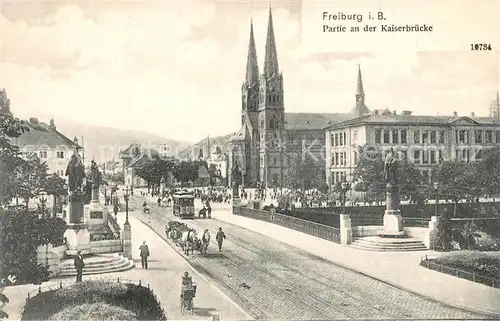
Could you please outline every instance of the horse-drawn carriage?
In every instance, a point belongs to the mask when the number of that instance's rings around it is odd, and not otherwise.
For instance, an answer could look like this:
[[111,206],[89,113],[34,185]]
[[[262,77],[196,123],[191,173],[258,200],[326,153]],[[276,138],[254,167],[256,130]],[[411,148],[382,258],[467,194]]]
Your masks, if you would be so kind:
[[[166,235],[174,241],[177,246],[180,246],[186,255],[189,255],[189,251],[193,256],[195,249],[206,256],[207,249],[210,242],[210,235],[207,229],[203,233],[199,233],[193,228],[188,227],[187,224],[176,221],[170,221],[165,227],[165,231]],[[201,238],[198,236],[201,234]]]

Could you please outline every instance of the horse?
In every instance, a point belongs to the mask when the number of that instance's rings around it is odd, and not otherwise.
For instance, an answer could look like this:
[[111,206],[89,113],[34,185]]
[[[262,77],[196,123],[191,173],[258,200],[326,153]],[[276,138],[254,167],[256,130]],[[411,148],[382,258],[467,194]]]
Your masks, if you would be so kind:
[[194,257],[194,249],[197,242],[197,234],[196,230],[192,229],[190,229],[190,230],[182,232],[181,242],[181,246],[187,256],[188,255],[190,250],[191,252]]
[[205,231],[203,234],[202,239],[202,243],[200,251],[203,255],[205,255],[207,254],[207,250],[208,246],[210,243],[210,235],[209,231]]

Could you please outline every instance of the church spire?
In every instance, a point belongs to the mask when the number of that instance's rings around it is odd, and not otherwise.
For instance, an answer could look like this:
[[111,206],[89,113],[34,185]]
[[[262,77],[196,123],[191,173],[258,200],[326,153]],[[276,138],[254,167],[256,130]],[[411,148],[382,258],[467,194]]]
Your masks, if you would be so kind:
[[266,43],[265,53],[264,70],[264,75],[268,80],[273,74],[277,76],[279,75],[279,70],[277,54],[276,47],[274,32],[272,15],[271,6],[269,8],[269,17],[267,34]]
[[359,63],[358,65],[358,71],[357,86],[357,90],[356,95],[363,95],[364,97],[364,91],[363,87],[361,71]]
[[258,65],[257,58],[255,42],[254,37],[253,27],[253,23],[251,20],[250,36],[248,54],[247,60],[246,75],[245,82],[246,80],[247,85],[252,85],[258,81],[259,75]]

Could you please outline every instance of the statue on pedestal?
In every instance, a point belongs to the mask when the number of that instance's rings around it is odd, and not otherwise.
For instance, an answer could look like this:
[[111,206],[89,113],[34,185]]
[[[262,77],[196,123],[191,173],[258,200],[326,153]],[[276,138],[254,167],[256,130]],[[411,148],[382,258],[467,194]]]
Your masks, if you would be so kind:
[[91,170],[92,194],[92,200],[94,201],[98,201],[99,199],[99,189],[101,181],[101,174],[98,167],[96,162],[93,159],[91,162]]
[[396,184],[398,180],[397,173],[397,167],[398,163],[396,155],[392,147],[391,148],[385,159],[384,168],[385,180],[387,184]]
[[83,179],[85,176],[85,172],[83,162],[81,157],[76,150],[75,150],[69,161],[65,174],[68,178],[68,187],[70,193],[77,192],[81,192],[82,190]]

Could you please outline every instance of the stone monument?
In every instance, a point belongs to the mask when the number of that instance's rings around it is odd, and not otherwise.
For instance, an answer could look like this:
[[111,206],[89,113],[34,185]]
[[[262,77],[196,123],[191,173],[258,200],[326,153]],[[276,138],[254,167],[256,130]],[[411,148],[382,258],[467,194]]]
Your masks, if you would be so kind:
[[66,252],[67,255],[76,255],[78,250],[83,254],[90,254],[90,234],[88,230],[88,226],[84,220],[84,193],[82,190],[83,181],[85,177],[85,172],[83,162],[81,157],[78,153],[78,149],[75,149],[73,154],[67,166],[65,175],[68,176],[69,200],[66,211],[67,213],[67,228],[64,234],[68,248]]
[[400,210],[399,209],[400,202],[399,197],[399,187],[397,173],[398,160],[392,147],[386,156],[384,166],[384,170],[386,186],[386,208],[383,220],[383,230],[379,231],[378,235],[382,237],[405,237],[406,233],[403,229],[403,222]]
[[91,174],[90,181],[92,185],[91,194],[91,201],[86,210],[86,220],[89,225],[95,225],[106,224],[107,221],[108,209],[100,203],[100,194],[99,189],[102,181],[102,177],[96,162],[93,159],[91,162]]
[[233,203],[238,203],[240,198],[239,195],[239,187],[242,181],[242,175],[238,165],[238,162],[236,161],[231,171],[232,185],[232,189]]

